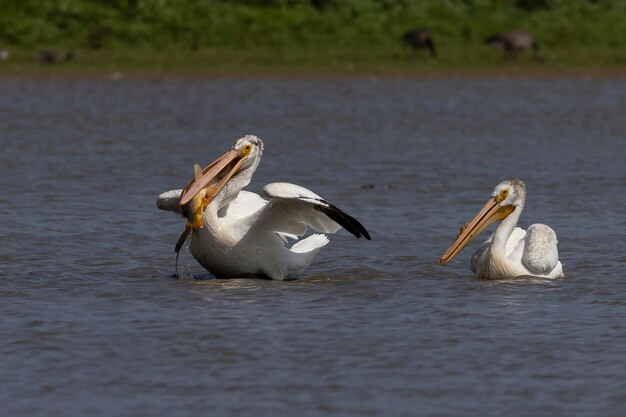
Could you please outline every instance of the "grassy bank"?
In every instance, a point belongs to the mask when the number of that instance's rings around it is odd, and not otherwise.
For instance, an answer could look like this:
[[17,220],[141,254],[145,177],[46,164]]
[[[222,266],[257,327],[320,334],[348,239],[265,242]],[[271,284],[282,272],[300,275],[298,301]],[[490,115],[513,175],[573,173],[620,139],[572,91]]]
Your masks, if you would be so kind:
[[[3,12],[0,16],[0,46],[10,49],[11,59],[0,63],[1,72],[34,71],[49,67],[37,63],[34,57],[41,50],[74,51],[75,60],[54,65],[70,70],[97,69],[116,71],[151,69],[165,70],[242,72],[251,71],[402,72],[416,69],[487,68],[502,65],[502,53],[483,44],[484,37],[504,30],[523,29],[534,33],[540,42],[546,58],[546,66],[554,68],[571,67],[589,68],[626,66],[626,0],[340,0],[243,0],[239,1],[195,0],[4,0]],[[424,51],[411,51],[398,40],[405,30],[417,26],[428,28],[434,36],[439,53],[438,59],[430,59]],[[529,67],[536,65],[528,54],[518,58],[516,66]]]

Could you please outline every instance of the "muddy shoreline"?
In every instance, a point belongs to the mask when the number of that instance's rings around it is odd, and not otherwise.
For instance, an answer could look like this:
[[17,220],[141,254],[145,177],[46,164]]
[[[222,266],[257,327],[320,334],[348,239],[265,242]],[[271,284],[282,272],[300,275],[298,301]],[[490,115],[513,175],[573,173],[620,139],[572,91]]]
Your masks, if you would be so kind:
[[172,79],[191,80],[216,79],[351,79],[355,78],[370,79],[463,79],[626,79],[626,66],[578,68],[574,67],[563,68],[549,67],[512,67],[458,68],[424,68],[392,70],[324,71],[293,69],[228,70],[220,69],[187,70],[167,69],[137,69],[117,70],[90,68],[81,69],[71,68],[49,67],[22,69],[0,69],[0,81],[17,80],[164,80]]

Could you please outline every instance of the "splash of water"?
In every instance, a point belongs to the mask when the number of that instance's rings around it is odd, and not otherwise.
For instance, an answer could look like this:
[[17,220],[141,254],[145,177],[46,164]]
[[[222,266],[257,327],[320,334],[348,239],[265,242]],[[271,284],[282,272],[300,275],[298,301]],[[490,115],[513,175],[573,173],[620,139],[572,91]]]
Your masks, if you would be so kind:
[[[176,274],[179,279],[187,278],[188,279],[193,279],[193,275],[191,271],[191,260],[192,256],[189,249],[190,244],[193,233],[192,229],[187,238],[183,247],[177,254],[176,257],[175,268]],[[178,263],[180,254],[184,252],[184,264],[185,268],[182,274],[179,272]]]

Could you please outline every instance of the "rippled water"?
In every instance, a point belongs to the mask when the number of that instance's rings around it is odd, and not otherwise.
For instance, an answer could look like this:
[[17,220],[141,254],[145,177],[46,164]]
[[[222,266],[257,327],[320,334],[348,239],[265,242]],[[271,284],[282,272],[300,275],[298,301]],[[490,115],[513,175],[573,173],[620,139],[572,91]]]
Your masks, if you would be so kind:
[[[0,83],[0,238],[0,371],[2,412],[11,416],[55,415],[74,416],[203,415],[298,416],[521,415],[614,416],[626,414],[626,254],[625,231],[626,84],[625,80],[543,81],[291,80],[74,82],[8,81]],[[288,181],[307,186],[362,221],[374,240],[356,240],[345,232],[333,237],[301,281],[174,279],[174,244],[185,221],[155,208],[156,194],[183,185],[191,175],[193,162],[207,163],[248,132],[265,140],[264,158],[249,189],[256,190],[271,181]],[[525,179],[528,195],[521,226],[544,221],[556,230],[567,279],[551,281],[526,279],[488,282],[473,279],[468,261],[475,243],[444,268],[436,262],[458,230],[481,207],[498,181],[514,177]],[[192,262],[192,272],[211,278]]]

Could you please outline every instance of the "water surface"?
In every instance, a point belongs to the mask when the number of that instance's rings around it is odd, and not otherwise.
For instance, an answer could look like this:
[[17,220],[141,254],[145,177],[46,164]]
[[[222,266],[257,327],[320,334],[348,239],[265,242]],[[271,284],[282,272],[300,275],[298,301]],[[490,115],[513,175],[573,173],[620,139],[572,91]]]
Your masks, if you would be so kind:
[[[372,80],[84,81],[7,81],[0,83],[0,318],[1,401],[6,415],[122,416],[155,415],[311,416],[516,415],[618,416],[626,413],[626,367],[625,228],[626,82],[622,80],[572,80],[432,81]],[[289,282],[258,280],[174,279],[174,246],[185,220],[154,208],[157,193],[185,185],[196,161],[205,165],[247,132],[263,138],[267,149],[249,190],[257,190],[270,181],[290,181],[311,189],[362,221],[374,240],[357,240],[344,231],[334,237],[301,280]],[[462,225],[482,206],[498,181],[521,177],[527,184],[527,200],[520,226],[543,222],[555,228],[567,279],[551,281],[526,279],[486,282],[473,279],[468,262],[477,241],[444,268],[436,262]],[[191,261],[188,269],[201,278],[212,278]]]

